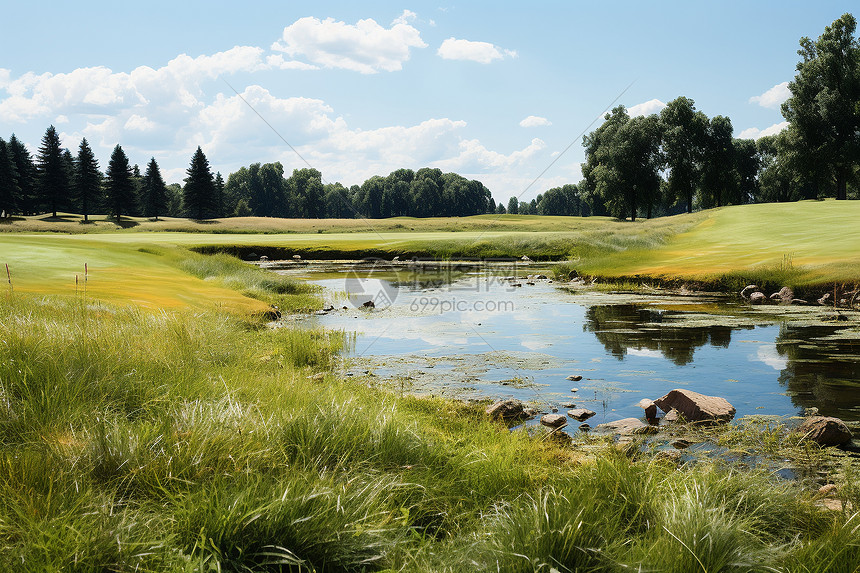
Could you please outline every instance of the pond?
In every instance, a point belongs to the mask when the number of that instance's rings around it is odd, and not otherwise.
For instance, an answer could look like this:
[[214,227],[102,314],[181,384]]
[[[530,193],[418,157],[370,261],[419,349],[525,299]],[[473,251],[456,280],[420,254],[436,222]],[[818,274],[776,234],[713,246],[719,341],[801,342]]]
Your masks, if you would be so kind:
[[[300,320],[310,325],[356,333],[355,342],[345,366],[345,376],[365,376],[371,384],[388,384],[396,390],[469,399],[514,397],[534,404],[544,411],[581,407],[597,411],[590,424],[642,416],[639,399],[656,399],[676,387],[724,397],[737,408],[737,415],[799,415],[809,408],[850,421],[860,422],[860,313],[821,307],[750,306],[737,297],[708,294],[679,295],[652,289],[633,294],[596,291],[588,285],[555,282],[542,276],[546,269],[523,263],[399,263],[371,262],[363,264],[337,263],[285,264],[278,271],[324,285],[334,310]],[[567,376],[582,376],[581,381],[569,381]],[[361,306],[373,298],[374,308]]]

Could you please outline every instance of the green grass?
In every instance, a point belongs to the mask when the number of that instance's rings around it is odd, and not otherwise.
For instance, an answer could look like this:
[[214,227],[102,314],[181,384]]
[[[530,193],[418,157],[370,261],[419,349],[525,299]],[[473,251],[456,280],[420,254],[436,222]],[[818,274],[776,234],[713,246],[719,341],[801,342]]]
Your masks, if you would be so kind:
[[[0,299],[0,571],[603,571],[646,570],[665,571],[853,571],[860,544],[856,516],[816,509],[804,482],[785,482],[758,470],[740,472],[708,461],[680,468],[636,447],[621,450],[604,441],[586,438],[572,447],[487,421],[480,406],[393,394],[335,374],[341,349],[349,342],[343,333],[265,328],[217,309],[154,312],[89,302],[80,298],[16,294]],[[724,444],[758,441],[758,428],[726,430]],[[775,435],[766,440],[776,453],[790,446]]]

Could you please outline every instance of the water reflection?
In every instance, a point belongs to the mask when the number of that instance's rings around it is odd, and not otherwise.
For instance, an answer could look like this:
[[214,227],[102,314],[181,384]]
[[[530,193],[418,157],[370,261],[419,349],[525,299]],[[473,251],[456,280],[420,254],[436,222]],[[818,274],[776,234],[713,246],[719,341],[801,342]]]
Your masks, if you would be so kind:
[[693,362],[695,349],[707,345],[724,348],[728,348],[731,342],[732,330],[737,328],[752,329],[753,327],[706,326],[702,327],[691,326],[687,327],[672,326],[667,324],[671,317],[680,313],[633,305],[613,305],[609,306],[590,306],[586,312],[586,322],[583,326],[584,331],[593,333],[611,355],[622,361],[633,350],[641,354],[644,351],[656,351],[680,367]]
[[817,407],[821,414],[860,419],[860,340],[828,338],[842,330],[836,327],[802,327],[783,325],[776,340],[776,349],[780,356],[786,359],[786,366],[781,372],[778,379],[780,384],[787,388],[795,404],[802,407]]

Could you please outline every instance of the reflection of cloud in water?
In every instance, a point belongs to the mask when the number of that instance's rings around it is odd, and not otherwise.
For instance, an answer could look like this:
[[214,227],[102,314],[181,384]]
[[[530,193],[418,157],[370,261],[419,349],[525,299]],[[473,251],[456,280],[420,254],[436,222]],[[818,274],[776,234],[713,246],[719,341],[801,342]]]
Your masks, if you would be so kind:
[[640,356],[654,358],[662,358],[663,354],[656,350],[648,349],[626,348],[626,354],[632,356]]
[[351,323],[350,329],[365,335],[371,339],[380,338],[390,340],[419,340],[434,346],[461,345],[468,344],[468,338],[469,332],[465,332],[462,325],[455,323],[434,323],[431,330],[424,320],[418,319],[400,319],[396,322],[389,322],[387,329],[376,321],[370,320]]
[[544,339],[535,338],[529,337],[521,340],[521,345],[531,350],[538,350],[548,348],[552,346],[552,342]]
[[779,355],[775,344],[759,346],[756,354],[749,356],[750,361],[759,361],[769,366],[778,371],[784,370],[787,366],[787,360]]

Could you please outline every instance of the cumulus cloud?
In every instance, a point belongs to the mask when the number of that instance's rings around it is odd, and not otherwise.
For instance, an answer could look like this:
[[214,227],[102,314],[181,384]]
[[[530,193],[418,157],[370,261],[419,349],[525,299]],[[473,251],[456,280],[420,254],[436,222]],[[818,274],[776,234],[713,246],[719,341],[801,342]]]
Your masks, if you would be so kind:
[[549,126],[553,124],[546,118],[538,116],[530,115],[525,118],[519,122],[519,125],[526,128],[530,127]]
[[452,37],[445,40],[437,50],[437,54],[444,59],[455,60],[464,60],[473,61],[484,64],[487,64],[505,57],[517,57],[516,51],[504,49],[487,42],[473,41],[458,39]]
[[658,99],[653,99],[651,100],[634,105],[627,109],[628,115],[631,117],[644,116],[659,112],[668,105]]
[[361,19],[354,25],[328,18],[323,21],[313,17],[301,18],[283,30],[282,38],[271,46],[273,50],[283,52],[292,58],[300,57],[319,67],[346,69],[368,74],[384,71],[399,71],[410,56],[410,48],[423,48],[427,46],[420,37],[420,32],[408,23],[415,14],[405,10],[402,15],[393,22],[390,28],[385,28],[372,19]]
[[789,126],[789,122],[783,121],[770,126],[762,130],[754,127],[748,128],[740,132],[738,137],[741,139],[757,139],[761,137],[773,135],[777,134]]
[[774,86],[759,96],[754,96],[749,99],[749,103],[756,103],[762,107],[774,109],[780,109],[781,104],[787,100],[792,95],[788,87],[788,82],[783,82]]
[[460,173],[464,172],[477,173],[488,170],[503,170],[510,169],[533,157],[547,146],[540,138],[533,138],[527,147],[506,155],[486,148],[478,139],[463,140],[459,142],[459,154],[455,157],[434,162],[435,166]]

